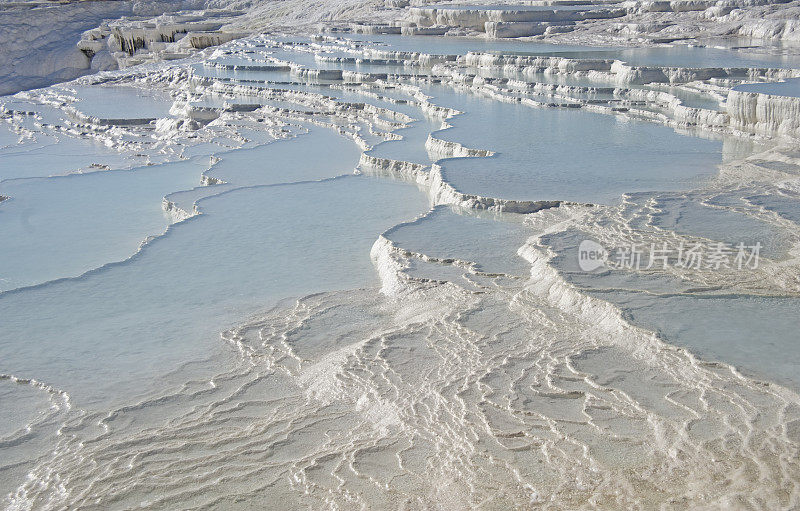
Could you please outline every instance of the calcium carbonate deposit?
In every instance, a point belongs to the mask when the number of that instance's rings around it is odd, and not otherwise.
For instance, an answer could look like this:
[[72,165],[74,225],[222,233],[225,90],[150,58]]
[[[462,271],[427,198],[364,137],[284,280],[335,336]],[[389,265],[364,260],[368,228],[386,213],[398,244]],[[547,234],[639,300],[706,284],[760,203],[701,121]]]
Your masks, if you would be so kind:
[[122,0],[55,4],[0,2],[0,69],[0,256],[0,505],[6,509],[303,509],[800,510],[800,46],[800,3],[769,0],[479,3],[362,2],[151,2]]

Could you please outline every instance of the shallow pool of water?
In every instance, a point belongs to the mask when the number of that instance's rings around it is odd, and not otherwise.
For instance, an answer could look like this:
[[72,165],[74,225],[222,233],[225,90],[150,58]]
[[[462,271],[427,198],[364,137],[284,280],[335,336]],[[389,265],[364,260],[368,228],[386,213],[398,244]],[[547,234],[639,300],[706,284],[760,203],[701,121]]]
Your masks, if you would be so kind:
[[205,214],[171,228],[167,235],[150,243],[134,259],[78,279],[66,280],[28,291],[0,295],[0,315],[5,319],[0,344],[3,354],[1,372],[23,375],[45,375],[49,383],[60,388],[69,388],[75,402],[84,405],[95,401],[121,400],[140,393],[150,379],[187,361],[207,356],[224,328],[284,298],[327,290],[354,288],[378,283],[368,253],[378,233],[427,209],[427,199],[414,186],[366,177],[348,176],[330,181],[241,189],[200,202]]
[[467,147],[496,151],[495,155],[487,159],[479,158],[450,159],[441,162],[445,178],[459,191],[470,194],[518,200],[561,200],[596,203],[615,203],[624,192],[655,190],[674,190],[695,186],[704,178],[714,174],[721,160],[721,141],[705,139],[677,133],[670,128],[621,116],[612,116],[571,109],[534,108],[512,103],[504,103],[468,95],[452,95],[444,100],[466,113],[450,120],[453,127],[435,134],[438,138],[459,142]]
[[740,91],[780,96],[795,97],[800,97],[800,78],[793,78],[778,82],[745,84],[734,87],[734,90]]

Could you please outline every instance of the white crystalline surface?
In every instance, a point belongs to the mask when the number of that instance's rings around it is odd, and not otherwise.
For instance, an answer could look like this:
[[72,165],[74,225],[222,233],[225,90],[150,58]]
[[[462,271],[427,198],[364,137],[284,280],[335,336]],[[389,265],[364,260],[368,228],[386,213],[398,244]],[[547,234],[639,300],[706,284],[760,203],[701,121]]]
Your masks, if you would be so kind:
[[[92,69],[124,67],[0,98],[0,430],[0,506],[9,509],[794,509],[800,507],[800,362],[796,320],[800,304],[800,100],[790,91],[800,71],[799,55],[784,47],[719,41],[715,46],[657,45],[683,25],[708,38],[723,30],[743,35],[759,15],[788,41],[792,26],[779,20],[797,6],[646,2],[618,4],[625,16],[589,20],[534,41],[461,37],[478,14],[460,14],[462,2],[447,9],[449,36],[399,35],[399,28],[437,31],[401,2],[307,3],[289,0],[227,6],[187,3],[179,8],[208,10],[163,15],[169,5],[117,2],[143,17],[111,20],[82,37],[82,48],[93,48]],[[677,266],[640,264],[583,272],[577,256],[583,240],[614,248],[760,245],[759,265]],[[545,4],[522,10],[549,12]]]

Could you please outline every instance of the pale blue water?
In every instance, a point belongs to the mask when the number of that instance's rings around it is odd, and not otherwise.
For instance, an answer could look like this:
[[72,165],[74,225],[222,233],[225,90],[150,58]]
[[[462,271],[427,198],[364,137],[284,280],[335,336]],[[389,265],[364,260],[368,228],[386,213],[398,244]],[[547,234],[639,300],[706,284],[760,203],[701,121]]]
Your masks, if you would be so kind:
[[4,164],[0,168],[0,182],[9,179],[55,176],[75,172],[81,170],[91,171],[90,165],[97,163],[110,166],[115,168],[128,167],[134,164],[137,159],[143,163],[142,158],[132,158],[127,155],[123,155],[107,147],[98,141],[79,139],[62,139],[55,141],[42,137],[42,143],[26,144],[17,149],[11,146],[0,153]]
[[452,258],[467,262],[475,263],[476,269],[483,272],[526,276],[530,271],[529,264],[516,254],[517,247],[522,246],[531,234],[530,230],[523,225],[521,216],[510,214],[482,213],[478,214],[445,206],[437,206],[428,215],[413,222],[400,225],[387,232],[385,236],[403,249],[441,259]]
[[[705,67],[720,68],[795,68],[800,66],[800,56],[794,55],[777,55],[752,53],[742,50],[734,50],[674,43],[669,45],[640,48],[627,48],[611,52],[607,51],[593,52],[589,58],[608,58],[621,60],[632,65],[641,66],[676,67],[701,68]],[[577,58],[584,58],[581,53],[575,54],[566,53],[562,56]]]
[[598,293],[599,297],[611,301],[625,310],[635,324],[658,332],[670,342],[688,348],[702,357],[712,360],[723,360],[740,368],[746,373],[800,389],[797,367],[800,363],[800,350],[798,350],[797,315],[800,305],[797,298],[768,298],[753,296],[708,297],[682,296],[661,297],[655,301],[645,293]]
[[749,246],[760,242],[763,256],[774,257],[784,254],[791,246],[785,234],[778,228],[766,222],[726,209],[701,204],[694,200],[679,197],[658,197],[655,202],[655,206],[659,211],[653,214],[653,225],[682,234],[701,237],[723,242],[735,246],[741,242]]
[[[299,135],[295,138],[283,141],[279,141],[249,149],[237,150],[219,155],[223,159],[214,165],[206,174],[237,186],[247,186],[288,182],[307,181],[353,173],[361,151],[354,143],[343,136],[326,129],[312,128],[311,133]],[[302,158],[296,158],[299,153],[304,153]]]
[[745,92],[750,92],[773,95],[779,96],[800,97],[800,78],[791,78],[779,82],[767,83],[761,83],[745,84],[734,87],[734,90]]
[[688,67],[766,67],[789,68],[800,66],[800,56],[751,53],[741,50],[679,44],[639,48],[616,48],[552,44],[536,42],[524,42],[513,40],[494,40],[475,38],[442,38],[431,44],[431,38],[426,36],[388,35],[362,35],[346,36],[347,39],[381,44],[395,50],[440,54],[465,54],[471,51],[513,53],[532,55],[550,55],[584,59],[618,59],[634,65],[647,66]]
[[19,135],[10,129],[10,127],[2,124],[0,124],[0,149],[2,149],[9,146],[13,146],[17,144],[19,139]]
[[599,47],[532,42],[525,42],[507,39],[501,40],[495,40],[473,37],[447,37],[437,38],[432,42],[429,36],[406,36],[386,34],[376,35],[367,35],[359,34],[343,36],[348,40],[352,41],[376,44],[381,47],[398,51],[406,51],[445,55],[453,54],[462,55],[471,51],[478,52],[486,52],[490,51],[509,52],[519,51],[546,54],[562,51],[579,51],[592,52],[604,49],[612,49],[607,47]]
[[769,195],[759,195],[748,197],[748,200],[757,205],[762,206],[767,210],[775,212],[784,218],[786,218],[797,224],[800,224],[800,198],[793,194],[779,195],[774,193]]
[[593,203],[614,203],[623,193],[634,191],[683,189],[697,185],[704,178],[714,174],[721,159],[721,141],[709,140],[679,134],[669,128],[650,123],[571,109],[533,108],[468,96],[449,96],[444,102],[468,113],[450,120],[453,128],[439,132],[435,136],[446,140],[457,141],[468,147],[497,151],[490,159],[454,159],[441,162],[446,179],[458,190],[467,193],[508,199],[527,200],[557,199]]
[[527,11],[566,10],[585,10],[603,8],[609,7],[605,5],[519,5],[507,4],[485,5],[459,5],[447,4],[439,6],[434,4],[429,7],[439,10],[475,10],[479,11],[496,10]]
[[349,176],[329,181],[241,189],[201,201],[203,215],[172,227],[168,234],[151,242],[136,257],[77,279],[71,279],[20,292],[0,294],[0,317],[4,318],[0,346],[4,353],[0,372],[46,376],[50,384],[71,389],[74,401],[85,404],[140,392],[148,380],[185,361],[195,359],[219,344],[218,332],[284,298],[322,291],[375,285],[377,280],[368,255],[376,234],[427,209],[427,199],[413,186],[372,178]]
[[16,241],[0,245],[0,260],[4,261],[0,275],[0,292],[59,278],[75,276],[109,262],[122,260],[132,255],[147,236],[161,234],[169,223],[161,207],[161,198],[172,191],[196,186],[207,163],[206,157],[204,162],[189,161],[117,171],[104,171],[53,178],[8,181],[0,185],[0,192],[14,199],[0,203],[0,238]]
[[157,118],[166,116],[173,102],[172,98],[166,93],[159,91],[150,91],[133,87],[121,86],[81,86],[79,87],[69,87],[68,90],[73,91],[77,100],[73,105],[84,114],[103,119],[112,119],[129,118],[134,111],[137,118]]

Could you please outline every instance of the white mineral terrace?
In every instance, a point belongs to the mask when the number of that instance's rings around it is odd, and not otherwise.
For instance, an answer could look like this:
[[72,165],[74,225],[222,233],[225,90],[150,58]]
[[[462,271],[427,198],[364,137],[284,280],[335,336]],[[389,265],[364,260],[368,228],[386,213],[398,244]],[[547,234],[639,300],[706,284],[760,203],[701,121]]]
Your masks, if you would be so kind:
[[11,510],[293,509],[800,510],[800,45],[800,1],[724,0],[623,1],[561,0],[492,3],[338,0],[334,2],[186,0],[178,1],[0,2],[0,240],[0,507]]

